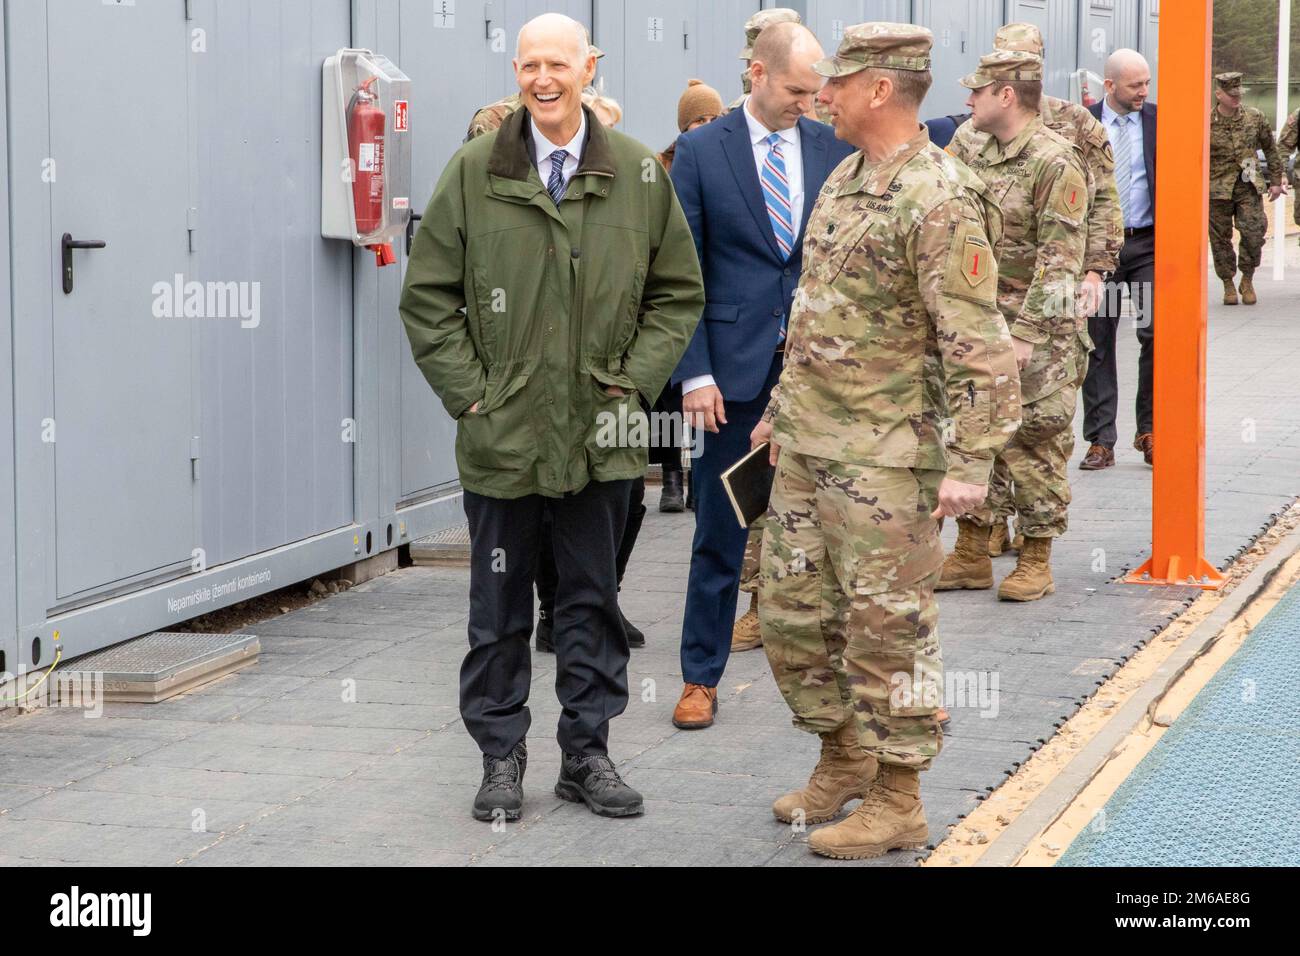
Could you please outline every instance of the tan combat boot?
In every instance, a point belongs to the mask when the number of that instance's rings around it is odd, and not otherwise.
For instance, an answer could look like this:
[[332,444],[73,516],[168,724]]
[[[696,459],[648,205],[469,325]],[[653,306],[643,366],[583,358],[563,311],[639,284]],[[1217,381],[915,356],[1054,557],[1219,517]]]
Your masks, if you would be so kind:
[[809,848],[820,855],[838,859],[864,859],[880,856],[893,849],[910,849],[925,846],[928,839],[928,826],[920,797],[919,774],[914,768],[892,765],[881,765],[879,775],[863,801],[848,817],[836,824],[813,831],[809,838]]
[[1240,292],[1242,304],[1249,305],[1253,305],[1257,303],[1257,297],[1253,285],[1253,275],[1243,275],[1240,282]]
[[1223,305],[1238,305],[1238,296],[1236,288],[1232,280],[1224,280],[1224,286]]
[[832,819],[848,801],[863,797],[871,786],[878,769],[876,758],[859,743],[855,721],[851,720],[834,732],[820,734],[822,744],[821,755],[805,787],[782,796],[773,803],[773,813],[778,820],[788,823],[794,822],[796,813],[802,810],[804,823],[820,823]]
[[967,519],[958,519],[959,536],[954,549],[945,560],[936,590],[973,589],[987,589],[992,587],[994,582],[992,564],[989,552],[990,528],[983,527]]
[[996,557],[1014,550],[1015,546],[1012,542],[1007,520],[1003,519],[994,525],[990,533],[988,552],[991,557]]
[[758,602],[757,593],[751,593],[751,601],[749,609],[734,625],[731,646],[732,653],[750,650],[762,646],[761,630],[757,612]]
[[1003,581],[998,590],[998,599],[1024,602],[1037,600],[1055,591],[1050,568],[1051,538],[1026,536],[1019,554],[1016,568]]

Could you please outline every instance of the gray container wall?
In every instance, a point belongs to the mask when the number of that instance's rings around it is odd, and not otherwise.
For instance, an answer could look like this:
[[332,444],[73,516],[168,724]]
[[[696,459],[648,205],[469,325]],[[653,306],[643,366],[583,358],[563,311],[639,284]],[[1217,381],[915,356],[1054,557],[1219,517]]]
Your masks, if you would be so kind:
[[[345,422],[353,411],[352,247],[320,236],[320,83],[286,82],[286,68],[305,79],[311,66],[333,53],[352,33],[347,0],[282,0],[274,5],[255,0],[197,0],[194,21],[205,25],[209,53],[191,57],[195,70],[192,101],[198,136],[194,276],[203,279],[259,283],[261,316],[256,327],[216,321],[200,325],[202,535],[208,564],[220,564],[345,526],[354,514],[351,433]],[[295,174],[258,188],[268,169],[293,170]],[[248,108],[265,102],[274,109]]]
[[[475,109],[512,91],[515,33],[528,16],[560,9],[587,24],[604,50],[597,81],[626,108],[621,128],[658,151],[676,136],[676,101],[691,76],[706,80],[728,101],[739,95],[743,21],[761,5],[753,0],[339,0],[196,0],[186,5],[6,2],[4,17],[6,212],[12,233],[29,239],[5,251],[9,335],[0,338],[0,527],[12,530],[13,548],[0,550],[0,652],[8,669],[49,665],[58,631],[64,656],[73,656],[266,592],[463,521],[455,480],[454,429],[412,361],[396,308],[405,261],[380,271],[370,253],[319,238],[320,66],[339,46],[365,46],[390,55],[412,77],[413,208],[421,212]],[[916,20],[936,30],[936,82],[926,115],[962,110],[957,78],[990,46],[997,25],[1010,17],[1042,23],[1059,92],[1094,24],[1110,23],[1115,45],[1136,43],[1154,61],[1158,7],[1154,0],[1117,0],[1111,7],[1042,0],[802,0],[792,3],[831,51],[844,25],[871,19]],[[245,328],[239,318],[157,317],[153,287],[176,276],[258,289],[258,321]],[[59,238],[63,232],[107,241],[106,249],[74,252],[75,291],[62,293]]]
[[[20,657],[17,640],[16,557],[17,553],[14,476],[13,350],[11,334],[0,334],[0,533],[3,537],[0,541],[0,673],[16,667]],[[5,59],[5,26],[0,20],[0,147],[0,181],[9,182],[7,138],[8,119]],[[0,330],[9,330],[12,321],[10,272],[0,268]],[[0,232],[0,263],[9,261],[9,229]],[[0,190],[0,207],[4,221],[9,221],[8,190]]]

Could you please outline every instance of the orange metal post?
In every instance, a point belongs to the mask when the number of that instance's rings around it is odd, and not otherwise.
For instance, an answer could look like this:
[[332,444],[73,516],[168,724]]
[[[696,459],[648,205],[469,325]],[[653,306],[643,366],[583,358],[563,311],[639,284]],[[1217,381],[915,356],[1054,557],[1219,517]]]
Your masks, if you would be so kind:
[[1163,157],[1156,203],[1154,406],[1154,470],[1152,492],[1152,557],[1124,579],[1129,583],[1195,585],[1212,590],[1222,585],[1224,577],[1204,558],[1208,221],[1208,180],[1212,15],[1212,0],[1179,0],[1176,19],[1173,4],[1167,4],[1159,36],[1159,96],[1158,154]]

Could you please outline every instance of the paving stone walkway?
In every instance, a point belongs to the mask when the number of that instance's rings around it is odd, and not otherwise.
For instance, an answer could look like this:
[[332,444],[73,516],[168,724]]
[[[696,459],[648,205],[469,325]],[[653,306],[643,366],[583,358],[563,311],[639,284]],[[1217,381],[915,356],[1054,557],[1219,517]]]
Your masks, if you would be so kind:
[[[468,810],[479,776],[479,757],[456,712],[457,673],[465,642],[468,571],[458,569],[406,568],[256,627],[264,649],[258,666],[159,705],[111,704],[99,720],[59,708],[0,720],[0,866],[61,863],[186,865],[555,864],[637,864],[834,865],[808,852],[805,835],[771,819],[770,800],[804,779],[817,756],[817,739],[793,730],[760,650],[734,657],[720,687],[720,719],[709,731],[677,732],[668,720],[681,685],[677,646],[693,516],[658,514],[649,515],[623,591],[623,610],[647,633],[648,647],[632,654],[629,709],[612,726],[611,749],[629,781],[647,796],[647,813],[639,818],[607,821],[552,796],[558,765],[553,657],[535,654],[526,814],[500,831],[471,819]],[[1145,589],[1110,582],[1147,555],[1150,471],[1130,447],[1137,352],[1130,326],[1121,329],[1121,437],[1116,468],[1097,473],[1075,472],[1071,530],[1055,551],[1056,595],[1031,605],[1001,605],[990,592],[942,595],[941,632],[947,670],[997,682],[997,696],[952,707],[953,727],[923,787],[933,840],[1030,753],[1134,649],[1197,594],[1193,589]],[[1300,258],[1292,248],[1292,279],[1278,286],[1261,271],[1260,306],[1211,309],[1207,556],[1222,566],[1300,491]],[[896,853],[871,865],[911,865],[917,853]],[[1014,559],[1002,558],[996,568],[1006,574]]]

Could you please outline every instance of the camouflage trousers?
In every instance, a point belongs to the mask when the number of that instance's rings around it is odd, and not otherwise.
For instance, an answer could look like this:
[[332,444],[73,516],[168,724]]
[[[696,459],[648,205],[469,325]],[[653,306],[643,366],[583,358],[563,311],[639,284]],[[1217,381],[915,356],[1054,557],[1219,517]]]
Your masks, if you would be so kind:
[[764,519],[760,519],[749,529],[739,581],[740,591],[754,594],[758,593],[761,549]]
[[1016,531],[1032,537],[1059,537],[1068,529],[1068,508],[1071,498],[1067,468],[1074,448],[1073,421],[1077,404],[1078,385],[1070,384],[1022,407],[1022,425],[995,459],[987,497],[983,508],[969,515],[979,524],[987,527],[1012,516],[1017,516]]
[[[1232,199],[1210,199],[1209,233],[1216,274],[1223,282],[1232,280],[1238,270],[1245,276],[1251,276],[1259,266],[1267,227],[1267,221],[1262,197],[1252,184],[1239,181],[1235,184]],[[1232,241],[1234,222],[1240,237],[1238,249],[1234,250]]]
[[882,762],[925,769],[941,749],[942,735],[936,713],[942,704],[943,680],[934,591],[943,559],[937,523],[932,517],[941,471],[873,467],[819,459],[783,449],[778,465],[762,537],[759,614],[763,645],[778,686],[799,729],[816,733],[832,732],[853,719],[862,744]]

